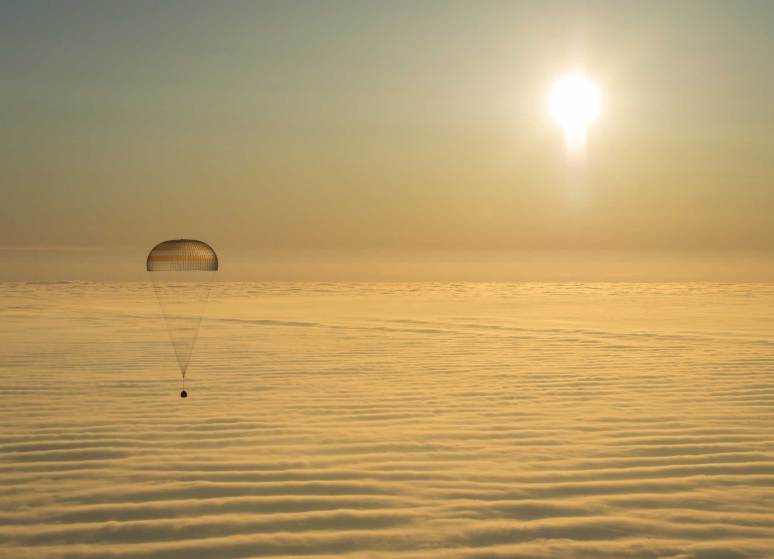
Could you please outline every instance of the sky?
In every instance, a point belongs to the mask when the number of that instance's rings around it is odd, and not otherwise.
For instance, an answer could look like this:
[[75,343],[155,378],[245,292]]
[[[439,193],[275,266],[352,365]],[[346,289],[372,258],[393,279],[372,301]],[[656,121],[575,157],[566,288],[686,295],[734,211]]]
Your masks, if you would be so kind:
[[[663,277],[773,278],[774,136],[773,4],[753,2],[226,2],[4,2],[0,7],[0,178],[0,257],[7,262],[0,279],[141,278],[145,253],[158,241],[183,237],[207,240],[231,266],[229,277],[263,279],[563,279],[648,278],[655,259]],[[591,130],[583,158],[569,155],[547,109],[547,95],[555,79],[578,68],[594,79],[602,92],[602,114]],[[705,261],[704,254],[719,266],[695,265],[689,273],[674,262]],[[563,262],[554,274],[542,261]]]

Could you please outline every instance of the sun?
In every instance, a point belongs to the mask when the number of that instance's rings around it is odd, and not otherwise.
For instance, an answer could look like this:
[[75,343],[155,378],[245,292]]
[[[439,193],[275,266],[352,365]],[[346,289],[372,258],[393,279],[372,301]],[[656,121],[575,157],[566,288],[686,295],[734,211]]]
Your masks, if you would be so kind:
[[599,88],[594,81],[581,72],[572,72],[561,77],[554,83],[549,96],[549,112],[551,116],[563,130],[566,145],[569,149],[576,150],[585,145],[589,129],[601,112],[601,97]]

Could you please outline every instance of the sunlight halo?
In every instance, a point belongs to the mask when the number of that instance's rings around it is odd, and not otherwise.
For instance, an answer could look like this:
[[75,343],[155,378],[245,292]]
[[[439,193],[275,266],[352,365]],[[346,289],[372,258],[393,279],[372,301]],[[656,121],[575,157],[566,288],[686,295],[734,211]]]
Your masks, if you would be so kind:
[[581,72],[574,72],[563,75],[555,82],[550,91],[548,103],[550,116],[562,129],[567,147],[572,150],[579,149],[585,145],[589,129],[601,112],[601,96],[599,88],[594,81]]

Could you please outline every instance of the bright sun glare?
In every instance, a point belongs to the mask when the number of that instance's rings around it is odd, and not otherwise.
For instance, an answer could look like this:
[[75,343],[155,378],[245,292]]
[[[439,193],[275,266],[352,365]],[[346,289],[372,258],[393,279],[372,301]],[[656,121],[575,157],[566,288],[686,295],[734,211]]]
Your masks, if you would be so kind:
[[549,111],[551,116],[563,130],[565,141],[568,148],[573,150],[581,148],[585,143],[589,128],[599,115],[601,107],[600,92],[596,84],[588,77],[581,72],[563,75],[552,87],[549,98]]

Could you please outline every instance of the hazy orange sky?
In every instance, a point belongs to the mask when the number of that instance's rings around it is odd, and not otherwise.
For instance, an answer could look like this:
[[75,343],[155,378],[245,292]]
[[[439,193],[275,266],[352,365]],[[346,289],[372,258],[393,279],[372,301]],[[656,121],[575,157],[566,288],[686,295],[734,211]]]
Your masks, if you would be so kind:
[[[461,2],[193,3],[34,2],[0,6],[0,99],[3,123],[0,138],[0,257],[9,262],[0,279],[112,278],[142,268],[145,252],[161,239],[185,237],[202,238],[243,267],[233,274],[258,279],[336,277],[327,254],[349,253],[349,262],[385,260],[362,277],[399,278],[390,262],[425,261],[415,254],[443,254],[451,279],[475,255],[572,253],[575,260],[620,262],[644,254],[669,253],[670,269],[682,260],[673,254],[723,253],[752,263],[739,278],[763,276],[774,241],[774,109],[773,4],[721,2]],[[547,115],[546,98],[552,82],[564,72],[580,68],[594,78],[603,92],[603,113],[591,132],[584,163],[567,157],[560,132]],[[552,275],[538,265],[533,279]]]

